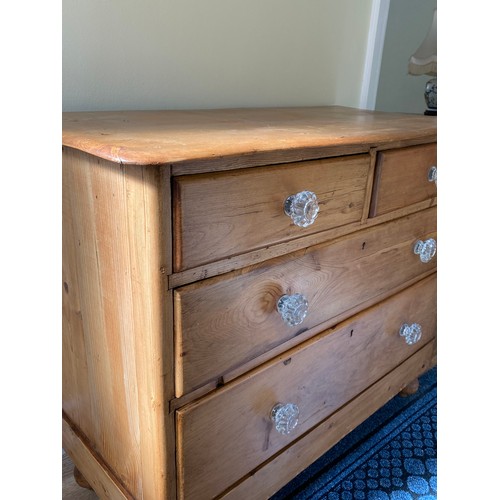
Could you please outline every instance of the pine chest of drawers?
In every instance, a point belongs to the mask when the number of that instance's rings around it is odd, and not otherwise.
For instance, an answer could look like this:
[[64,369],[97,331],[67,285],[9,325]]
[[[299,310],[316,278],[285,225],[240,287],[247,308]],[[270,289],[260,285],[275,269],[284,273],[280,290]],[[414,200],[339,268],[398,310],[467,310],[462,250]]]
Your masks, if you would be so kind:
[[87,481],[101,498],[156,499],[266,499],[436,362],[436,121],[433,117],[370,112],[338,107],[235,110],[67,113],[63,116],[63,446]]

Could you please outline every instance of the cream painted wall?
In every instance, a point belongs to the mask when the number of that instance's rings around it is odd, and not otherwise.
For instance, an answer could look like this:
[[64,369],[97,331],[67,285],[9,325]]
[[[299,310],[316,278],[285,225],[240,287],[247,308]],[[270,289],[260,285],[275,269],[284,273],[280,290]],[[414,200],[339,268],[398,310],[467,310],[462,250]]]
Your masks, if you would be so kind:
[[62,111],[171,108],[203,108],[263,106],[321,105],[335,104],[357,107],[359,102],[372,0],[121,0],[64,0],[62,24]]
[[416,113],[423,113],[426,107],[424,97],[425,84],[431,76],[413,76],[408,74],[408,60],[423,41],[432,23],[434,9],[437,5],[437,0],[391,0],[390,5],[385,37],[375,110]]

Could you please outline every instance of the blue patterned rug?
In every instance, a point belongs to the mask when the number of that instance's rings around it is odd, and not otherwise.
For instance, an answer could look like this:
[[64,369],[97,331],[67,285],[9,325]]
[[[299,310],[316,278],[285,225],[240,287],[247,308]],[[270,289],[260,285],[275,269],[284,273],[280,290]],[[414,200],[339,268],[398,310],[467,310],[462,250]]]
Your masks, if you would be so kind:
[[394,398],[272,497],[272,500],[282,500],[286,499],[309,500],[435,500],[437,496],[437,387],[436,380],[437,370],[434,368],[420,378],[420,386],[418,392],[405,398],[398,396]]

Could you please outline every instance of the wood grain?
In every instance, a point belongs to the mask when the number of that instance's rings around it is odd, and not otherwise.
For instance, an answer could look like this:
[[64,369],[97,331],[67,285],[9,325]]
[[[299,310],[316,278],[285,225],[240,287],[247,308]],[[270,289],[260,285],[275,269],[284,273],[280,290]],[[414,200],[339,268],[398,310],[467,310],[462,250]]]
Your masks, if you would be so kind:
[[[133,166],[122,167],[69,149],[63,156],[63,410],[72,422],[135,498],[160,498],[165,495],[167,473],[166,468],[165,393],[164,378],[166,373],[164,336],[169,310],[162,305],[164,280],[161,270],[164,258],[162,236],[159,170]],[[77,464],[78,459],[69,448],[68,453]]]
[[[188,499],[212,498],[302,434],[320,422],[398,365],[434,337],[436,332],[436,279],[433,275],[376,306],[355,316],[288,353],[285,361],[277,360],[248,377],[178,411],[178,450],[180,490]],[[276,432],[268,415],[275,404],[294,402],[300,409],[299,424],[292,434],[284,436]],[[401,324],[416,322],[422,325],[422,340],[410,347],[399,334]]]
[[270,259],[295,252],[299,249],[311,247],[354,232],[360,229],[384,223],[437,205],[437,198],[406,206],[390,213],[366,219],[359,223],[354,223],[327,230],[264,248],[248,252],[232,257],[228,257],[223,260],[199,266],[185,271],[174,273],[168,277],[169,288],[173,289],[193,282],[231,272]]
[[428,181],[428,172],[431,166],[437,166],[437,149],[436,144],[425,145],[382,152],[378,154],[371,208],[370,212],[371,216],[382,215],[409,205],[437,197],[436,183]]
[[[436,210],[432,208],[426,211],[358,232],[329,244],[322,245],[239,272],[180,288],[174,291],[175,338],[176,342],[176,397],[180,396],[210,381],[223,377],[225,373],[319,324],[336,317],[354,306],[386,292],[435,267],[435,260],[423,265],[413,251],[415,240],[435,235],[436,221]],[[309,303],[309,313],[303,323],[295,327],[286,325],[276,310],[276,303],[283,294],[304,293]]]
[[84,476],[98,497],[103,500],[133,500],[133,497],[116,476],[112,470],[105,464],[100,456],[90,450],[86,442],[82,439],[81,435],[73,430],[65,418],[62,419],[62,432],[64,449],[69,456],[73,457],[73,461],[76,466]]
[[197,171],[211,171],[219,169],[232,169],[288,161],[366,152],[375,144],[388,146],[397,142],[414,140],[428,142],[436,135],[436,117],[367,111],[334,106],[324,107],[197,110],[86,112],[69,112],[63,114],[63,144],[117,163],[149,165],[168,164],[176,165],[175,175]]
[[302,438],[279,454],[268,461],[261,467],[253,471],[237,484],[218,498],[226,500],[260,500],[271,496],[299,473],[308,465],[314,462],[345,436],[366,419],[366,415],[374,412],[395,396],[408,381],[424,373],[436,364],[436,344],[435,340],[424,346],[416,353],[384,377],[361,393],[353,400],[313,429]]
[[344,312],[334,319],[334,321],[329,320],[300,334],[299,336],[291,338],[274,348],[267,351],[246,363],[241,364],[234,369],[226,373],[223,377],[208,383],[180,397],[172,399],[169,405],[170,411],[174,411],[225,385],[248,372],[252,370],[257,366],[262,365],[275,358],[280,358],[283,362],[287,351],[312,338],[322,332],[338,324],[368,308],[409,287],[421,280],[435,273],[435,268],[413,279],[408,281],[384,294],[378,296],[362,303],[355,307]]
[[[365,203],[370,159],[369,155],[356,155],[351,157],[295,163],[272,167],[268,166],[212,175],[181,176],[174,179],[174,207],[173,211],[175,232],[174,245],[175,264],[174,271],[180,271],[292,239],[360,221]],[[290,217],[284,213],[284,202],[290,196],[306,190],[316,193],[320,210],[315,222],[306,228],[295,226]]]
[[[403,352],[385,333],[374,334],[406,307],[399,300],[434,281],[436,261],[423,265],[412,252],[414,240],[435,236],[436,195],[412,196],[406,185],[420,181],[421,160],[406,151],[428,151],[436,140],[436,118],[366,111],[337,107],[303,108],[65,113],[63,117],[63,447],[101,498],[141,500],[212,497],[231,493],[232,498],[265,498],[311,462],[326,447],[384,403],[388,395],[412,381],[430,362],[435,342]],[[251,413],[254,432],[265,424],[254,416],[274,400],[275,391],[296,388],[307,405],[300,433],[305,437],[294,442],[251,438],[232,423]],[[310,179],[321,196],[320,220],[304,232],[290,224],[280,227],[284,197],[312,187],[302,184]],[[274,308],[280,294],[304,292],[310,303],[310,314],[299,328],[286,329]],[[423,310],[435,321],[435,300],[414,293],[405,303],[410,311]],[[298,374],[285,378],[293,366],[299,366]],[[333,350],[326,337],[341,343]],[[326,382],[339,376],[340,387]],[[332,358],[339,367],[328,371]],[[263,214],[274,223],[261,223]],[[319,392],[312,391],[310,378]]]

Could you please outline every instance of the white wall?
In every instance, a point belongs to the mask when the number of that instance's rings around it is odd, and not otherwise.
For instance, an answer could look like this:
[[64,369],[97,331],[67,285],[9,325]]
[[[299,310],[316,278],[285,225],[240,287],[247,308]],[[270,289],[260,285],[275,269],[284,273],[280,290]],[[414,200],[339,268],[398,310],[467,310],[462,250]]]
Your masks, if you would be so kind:
[[359,102],[372,0],[64,0],[62,24],[62,111],[171,108],[200,108],[264,106],[323,105],[334,104],[357,107]]
[[423,41],[432,23],[434,10],[437,5],[437,0],[391,0],[390,5],[382,58],[376,103],[376,110],[415,113],[423,113],[426,108],[424,97],[425,84],[431,76],[413,76],[408,74],[408,63],[409,59]]

